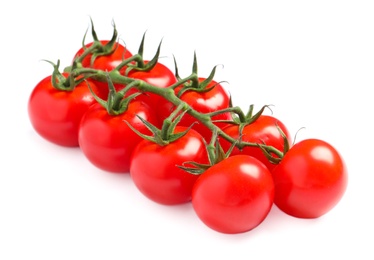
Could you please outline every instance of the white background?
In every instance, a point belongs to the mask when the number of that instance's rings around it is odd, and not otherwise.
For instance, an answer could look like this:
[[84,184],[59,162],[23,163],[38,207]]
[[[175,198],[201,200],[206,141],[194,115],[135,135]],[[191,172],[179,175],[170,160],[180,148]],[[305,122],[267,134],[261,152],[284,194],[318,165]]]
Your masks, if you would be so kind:
[[[0,197],[0,259],[78,260],[87,259],[221,259],[362,259],[373,259],[373,209],[374,187],[373,154],[374,144],[373,137],[374,35],[374,1],[317,0],[313,1],[164,1],[80,1],[55,3],[34,0],[30,1],[11,1],[0,9],[1,40],[0,45],[1,72]],[[146,57],[151,58],[162,38],[162,62],[173,68],[172,55],[177,58],[181,76],[187,76],[191,71],[194,50],[197,54],[200,76],[207,76],[213,66],[223,64],[217,71],[216,80],[225,81],[235,104],[246,108],[253,103],[257,109],[266,104],[272,104],[273,115],[279,118],[299,140],[311,137],[323,139],[336,147],[346,160],[349,172],[348,189],[340,203],[331,211],[320,219],[306,220],[292,218],[273,208],[266,220],[252,231],[238,235],[224,235],[209,229],[197,218],[190,205],[170,207],[154,204],[137,191],[128,174],[122,175],[109,174],[92,166],[78,149],[59,147],[44,140],[35,133],[28,119],[26,105],[31,91],[40,80],[52,72],[51,66],[41,60],[61,61],[62,67],[67,66],[81,44],[84,32],[89,26],[89,16],[93,19],[99,37],[103,39],[111,36],[113,19],[122,38],[133,53],[137,51],[142,35],[146,31]]]

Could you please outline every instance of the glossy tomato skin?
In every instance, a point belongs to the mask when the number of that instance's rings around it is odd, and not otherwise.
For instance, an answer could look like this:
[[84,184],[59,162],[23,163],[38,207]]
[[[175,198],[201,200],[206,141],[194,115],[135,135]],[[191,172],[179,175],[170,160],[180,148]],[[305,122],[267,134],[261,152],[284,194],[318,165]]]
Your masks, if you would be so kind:
[[[207,88],[214,86],[216,86],[210,90],[206,92],[199,92],[192,90],[187,91],[183,93],[180,97],[180,99],[188,104],[195,110],[199,112],[204,114],[227,108],[230,106],[230,98],[227,92],[222,85],[214,81],[211,81]],[[208,143],[211,139],[212,135],[212,131],[209,129],[195,118],[189,114],[185,114],[180,123],[180,125],[187,126],[191,126],[193,123],[193,128],[201,134],[205,139]],[[166,102],[160,105],[160,113],[163,118],[166,118],[175,108],[175,106],[169,102]],[[224,113],[212,117],[212,120],[231,120],[232,118],[230,113]],[[226,123],[215,123],[218,127],[222,128],[226,126]],[[206,79],[200,77],[199,80],[201,82]],[[176,94],[179,90],[179,88],[176,88]]]
[[[134,69],[129,72],[127,76],[131,78],[142,80],[154,86],[161,88],[166,88],[176,83],[177,79],[173,72],[166,66],[159,62],[149,71],[139,71]],[[135,98],[138,100],[141,100],[157,110],[158,112],[158,107],[162,104],[168,102],[164,98],[156,94],[152,93],[145,93]],[[128,94],[132,93],[137,92],[137,90],[133,88]],[[160,117],[161,123],[164,119]],[[149,63],[146,60],[145,63]]]
[[[58,145],[69,147],[78,147],[78,131],[81,118],[89,108],[92,105],[97,102],[88,89],[86,82],[83,82],[76,86],[75,90],[69,91],[59,90],[53,87],[51,80],[51,76],[47,76],[38,83],[33,90],[29,98],[28,105],[28,112],[29,118],[33,127],[40,136],[49,141]],[[94,92],[98,91],[96,86],[93,82],[89,82],[90,85]],[[67,77],[67,73],[62,74]]]
[[143,139],[130,128],[126,123],[126,121],[132,125],[135,129],[144,134],[150,134],[149,130],[137,116],[137,115],[151,123],[157,125],[157,116],[151,111],[149,106],[139,101],[131,101],[127,109],[124,113],[117,115],[110,115],[104,107],[97,103],[90,108],[83,117],[80,124],[79,137],[79,144],[82,151],[88,160],[97,167],[105,171],[116,173],[128,173],[130,168],[130,160],[131,154],[137,144]]
[[216,231],[228,234],[235,234],[249,231],[258,226],[266,217],[270,211],[273,204],[274,194],[274,184],[271,174],[264,164],[253,157],[246,155],[237,155],[228,158],[211,167],[203,173],[195,183],[192,194],[192,205],[197,215],[207,226]]
[[288,152],[277,167],[275,167],[272,173],[275,185],[275,204],[284,212],[292,216],[300,218],[317,218],[329,212],[341,199],[346,189],[348,181],[347,169],[344,160],[335,148],[327,142],[317,139],[306,139],[294,145]]
[[[242,133],[241,139],[245,142],[260,143],[264,143],[269,146],[272,146],[279,150],[283,153],[284,145],[284,141],[282,136],[277,127],[278,126],[287,137],[289,147],[291,144],[291,138],[290,133],[286,126],[278,119],[272,116],[265,115],[261,115],[257,120],[252,123],[247,125],[243,128]],[[252,156],[256,158],[266,165],[270,172],[277,165],[270,162],[266,157],[260,148],[247,146],[242,149],[235,147],[230,155],[245,154]],[[240,136],[239,131],[239,125],[229,125],[223,129],[223,133],[224,132],[235,139],[239,139]],[[220,143],[226,153],[229,149],[232,144],[223,138],[220,138]]]
[[[207,156],[206,149],[200,134],[191,128],[186,135],[179,139],[166,145],[162,146],[147,140],[142,141],[135,149],[132,156],[130,170],[130,174],[135,184],[142,194],[151,200],[160,204],[169,205],[174,205],[186,203],[191,200],[191,194],[193,185],[199,176],[191,174],[179,168],[184,162],[193,161],[201,163],[207,163]],[[177,126],[174,132],[181,132],[187,129],[185,127]]]
[[[91,68],[104,71],[111,71],[117,67],[122,61],[132,56],[132,53],[128,50],[127,50],[125,46],[119,43],[116,43],[113,48],[115,49],[114,52],[108,55],[102,55],[95,58],[95,59],[92,65],[91,62],[92,54],[87,55],[81,62],[82,67],[87,68]],[[102,94],[101,97],[106,101],[108,93],[109,92],[108,83],[102,81],[94,80],[95,84],[100,88]],[[85,49],[83,47],[78,50],[74,56],[74,60],[83,53]],[[100,42],[104,45],[108,43],[108,40],[101,40]],[[91,42],[87,44],[86,43],[85,48],[92,46],[93,42]],[[116,86],[117,88],[121,88],[123,86],[117,83]],[[122,74],[126,69],[125,65],[121,70]]]

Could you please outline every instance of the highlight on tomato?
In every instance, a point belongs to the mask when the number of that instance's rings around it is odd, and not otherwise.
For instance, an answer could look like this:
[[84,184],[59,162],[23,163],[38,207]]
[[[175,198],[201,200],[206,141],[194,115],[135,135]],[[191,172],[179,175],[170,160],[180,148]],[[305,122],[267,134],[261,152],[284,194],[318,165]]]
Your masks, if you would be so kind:
[[275,197],[274,201],[277,207],[289,215],[299,218],[317,218],[322,216],[334,208],[341,199],[346,191],[348,180],[348,175],[346,166],[344,160],[338,151],[332,145],[325,141],[317,139],[306,139],[295,144],[285,155],[277,166],[273,169],[272,174],[275,185]]
[[78,147],[78,133],[80,121],[82,117],[86,112],[96,101],[94,97],[86,84],[90,84],[92,91],[98,93],[99,89],[92,81],[88,80],[85,81],[81,80],[77,82],[69,78],[70,73],[61,73],[58,71],[59,61],[54,67],[54,72],[40,81],[33,89],[28,101],[28,113],[31,124],[37,133],[42,137],[50,142],[63,146],[70,147]]
[[200,175],[195,184],[192,193],[192,203],[194,210],[201,221],[213,230],[223,233],[230,234],[234,234],[246,232],[255,228],[263,222],[272,208],[274,196],[274,183],[270,172],[264,164],[255,158],[247,155],[234,155],[227,158],[210,167]]

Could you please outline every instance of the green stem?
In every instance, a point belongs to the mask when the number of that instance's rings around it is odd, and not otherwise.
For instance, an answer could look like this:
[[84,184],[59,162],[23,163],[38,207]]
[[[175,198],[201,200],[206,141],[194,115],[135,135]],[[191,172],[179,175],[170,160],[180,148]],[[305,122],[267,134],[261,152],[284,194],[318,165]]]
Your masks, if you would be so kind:
[[102,46],[100,42],[92,42],[94,43],[90,46],[84,49],[83,53],[76,58],[74,62],[76,62],[77,65],[81,63],[85,57],[97,50],[99,50],[101,47]]
[[169,88],[174,89],[175,89],[180,86],[181,86],[186,83],[191,81],[194,82],[198,80],[198,78],[197,74],[193,73],[191,75],[183,79],[179,79],[177,82],[170,86],[169,87]]
[[[267,151],[276,155],[280,158],[283,158],[283,153],[274,147],[263,144],[247,142],[237,142],[237,140],[224,132],[214,124],[211,118],[212,113],[207,114],[201,113],[193,109],[189,104],[177,97],[174,90],[178,86],[191,80],[196,80],[196,74],[194,73],[187,77],[178,81],[178,82],[167,88],[160,88],[144,81],[127,77],[120,74],[117,69],[108,73],[109,76],[113,83],[122,84],[127,86],[122,90],[127,91],[131,88],[135,88],[143,92],[149,92],[161,96],[172,103],[177,107],[182,107],[189,114],[198,120],[213,132],[216,131],[218,135],[232,144],[236,142],[236,146],[241,149],[246,146],[255,147],[259,147],[259,146]],[[74,71],[74,75],[89,73],[100,77],[108,75],[104,72],[99,70],[78,68]],[[242,112],[241,113],[239,108],[233,107],[218,112],[218,113],[229,112],[234,112],[240,117],[246,117]]]
[[229,113],[236,113],[234,114],[238,115],[240,122],[244,122],[246,118],[246,117],[243,112],[240,108],[241,107],[230,107],[228,108],[219,110],[212,112],[206,114],[210,116],[210,117],[215,116],[220,114]]
[[136,54],[132,56],[131,57],[124,60],[118,65],[117,66],[115,69],[115,70],[119,71],[128,64],[134,61],[139,62],[137,63],[142,62],[142,56],[138,55],[140,54]]

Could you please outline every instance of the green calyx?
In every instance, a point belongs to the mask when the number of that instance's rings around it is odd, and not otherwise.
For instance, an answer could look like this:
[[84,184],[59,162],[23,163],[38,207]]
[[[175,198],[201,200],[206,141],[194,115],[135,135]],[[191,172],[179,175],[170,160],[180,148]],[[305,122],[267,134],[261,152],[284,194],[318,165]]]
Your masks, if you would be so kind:
[[114,21],[113,24],[113,31],[112,38],[106,44],[102,44],[98,37],[94,28],[94,24],[91,18],[91,33],[93,38],[93,42],[91,46],[87,48],[85,44],[86,34],[87,36],[87,30],[84,36],[82,42],[82,46],[84,50],[84,52],[73,62],[78,63],[80,63],[87,55],[92,54],[90,61],[91,68],[96,58],[100,56],[110,55],[111,54],[116,50],[118,33]]
[[[93,40],[92,44],[88,47],[86,46],[85,41],[87,34],[88,28],[86,31],[83,38],[82,43],[83,53],[74,59],[72,65],[64,68],[64,72],[73,73],[73,77],[81,74],[85,74],[85,78],[89,77],[94,78],[99,81],[105,81],[106,77],[102,71],[98,71],[92,68],[95,61],[98,57],[103,56],[110,55],[115,52],[118,47],[118,33],[115,25],[113,21],[113,32],[112,37],[107,43],[103,44],[99,39],[96,33],[92,19],[90,19],[91,23],[91,32]],[[89,55],[91,55],[90,62],[90,68],[84,68],[82,65],[82,61]]]
[[[284,147],[283,152],[281,152],[277,150],[270,146],[267,146],[265,142],[256,144],[258,148],[260,148],[266,157],[270,162],[274,164],[278,164],[289,149],[289,143],[287,137],[280,127],[276,125],[277,129],[281,135],[283,139]],[[234,119],[235,123],[239,125],[239,134],[240,136],[238,142],[239,147],[241,146],[242,140],[242,135],[243,129],[245,126],[250,124],[256,121],[262,114],[266,108],[269,108],[269,105],[266,105],[261,108],[257,113],[253,114],[253,110],[254,106],[250,104],[250,107],[247,113],[244,118],[244,120],[240,120],[240,117],[237,117]],[[276,156],[273,155],[278,155]]]
[[109,90],[108,97],[106,101],[97,96],[93,91],[88,82],[87,83],[88,86],[91,92],[91,93],[99,104],[100,104],[107,110],[108,114],[113,115],[118,115],[123,113],[128,110],[128,106],[131,100],[142,94],[141,92],[137,92],[126,97],[125,96],[127,92],[127,90],[131,88],[133,84],[137,84],[137,82],[132,82],[130,86],[128,88],[124,88],[121,90],[117,92],[111,79],[108,72],[106,74]]
[[213,116],[224,113],[231,113],[232,117],[232,120],[217,120],[213,122],[217,122],[226,123],[240,125],[243,127],[256,121],[263,113],[265,109],[270,107],[270,105],[264,105],[257,113],[253,114],[254,106],[255,105],[251,104],[247,113],[244,113],[241,108],[237,106],[233,106],[231,97],[230,96],[230,101],[229,108],[209,113],[210,116]]
[[49,63],[53,66],[53,71],[51,77],[52,86],[56,89],[62,91],[73,91],[76,85],[80,83],[84,80],[84,76],[79,80],[75,80],[73,76],[70,74],[66,77],[59,71],[60,61],[60,60],[57,61],[57,65],[52,62],[47,60],[43,60]]
[[164,120],[161,130],[149,122],[142,118],[138,116],[138,117],[153,134],[150,136],[141,133],[130,125],[128,122],[126,122],[131,129],[140,136],[144,139],[156,143],[161,146],[167,145],[181,138],[188,133],[188,132],[192,127],[192,125],[184,131],[176,133],[174,131],[176,127],[182,118],[189,108],[185,103],[181,103],[171,114],[169,117]]
[[[284,156],[289,150],[290,148],[289,143],[287,137],[284,133],[280,128],[278,125],[277,128],[281,135],[283,139],[284,146],[282,154],[280,151],[276,150],[272,147],[266,146],[266,144],[265,143],[261,144],[257,144],[257,145],[262,151],[266,157],[271,163],[275,164],[279,164]],[[274,154],[278,155],[276,156],[278,157],[274,157]]]
[[150,60],[146,63],[145,63],[143,58],[144,46],[145,38],[145,34],[144,32],[138,52],[138,53],[131,59],[135,61],[135,63],[131,63],[128,61],[126,61],[126,64],[120,64],[119,66],[120,68],[125,65],[127,65],[127,70],[126,68],[125,75],[127,75],[131,71],[149,71],[153,69],[156,65],[158,63],[159,55],[160,55],[162,40],[159,44],[156,53],[151,60]]
[[282,152],[278,150],[271,146],[268,146],[265,142],[261,143],[248,143],[242,141],[243,131],[244,127],[255,122],[263,113],[266,108],[269,108],[269,105],[264,105],[257,113],[253,114],[254,108],[254,104],[250,105],[248,112],[245,115],[239,107],[232,107],[232,101],[230,98],[230,108],[226,110],[218,111],[221,113],[222,111],[231,112],[233,119],[228,121],[229,120],[217,120],[213,122],[220,122],[238,125],[239,131],[239,137],[237,141],[236,145],[240,150],[246,146],[258,147],[264,154],[269,161],[274,164],[278,164],[284,156],[286,152],[290,149],[289,144],[287,137],[280,127],[277,124],[276,126],[283,139],[284,147]]
[[217,131],[214,131],[210,142],[208,145],[204,140],[209,161],[209,164],[202,164],[191,161],[186,162],[182,165],[178,167],[192,174],[197,175],[203,174],[206,170],[222,161],[230,156],[231,153],[235,146],[236,142],[235,142],[231,145],[229,150],[225,153],[222,147],[219,142],[219,137],[217,133]]
[[[199,80],[198,73],[198,68],[196,52],[194,52],[194,59],[193,63],[192,74],[190,74],[195,76],[190,78],[192,79],[188,81],[183,84],[183,87],[178,90],[177,97],[181,97],[186,91],[193,91],[202,93],[207,92],[208,92],[214,88],[218,83],[217,83],[212,86],[210,86],[215,74],[217,66],[214,66],[214,67],[211,72],[207,78],[200,82]],[[176,78],[181,81],[181,77],[180,77],[178,72],[178,68],[175,57],[174,56],[175,72]]]

